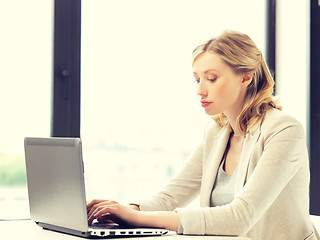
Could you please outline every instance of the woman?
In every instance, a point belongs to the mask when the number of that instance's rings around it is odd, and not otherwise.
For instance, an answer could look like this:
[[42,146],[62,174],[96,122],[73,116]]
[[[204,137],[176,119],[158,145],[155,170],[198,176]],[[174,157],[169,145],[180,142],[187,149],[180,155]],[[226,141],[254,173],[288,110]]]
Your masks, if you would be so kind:
[[[201,104],[207,114],[214,117],[206,127],[203,141],[196,149],[178,175],[173,178],[163,190],[147,201],[127,206],[109,200],[94,200],[88,204],[88,220],[90,224],[95,218],[99,221],[121,221],[134,226],[157,227],[166,228],[182,234],[209,235],[234,235],[266,240],[271,239],[320,239],[309,217],[309,166],[304,129],[297,121],[281,112],[272,97],[274,82],[260,51],[247,35],[236,32],[225,32],[219,37],[212,39],[196,48],[193,53],[193,71]],[[195,209],[183,207],[200,194],[200,207]]]

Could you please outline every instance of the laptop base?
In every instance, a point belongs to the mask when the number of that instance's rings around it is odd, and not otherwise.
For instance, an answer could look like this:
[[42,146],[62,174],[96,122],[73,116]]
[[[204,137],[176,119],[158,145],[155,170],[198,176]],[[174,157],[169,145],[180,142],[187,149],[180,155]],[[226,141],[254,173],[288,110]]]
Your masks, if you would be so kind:
[[156,236],[160,236],[165,234],[169,231],[165,229],[144,228],[133,228],[128,231],[120,228],[118,229],[91,229],[89,228],[88,232],[83,232],[58,226],[53,225],[39,222],[36,222],[37,225],[41,227],[45,230],[68,234],[85,238],[97,239],[98,238],[117,238],[121,237],[125,238],[130,237],[141,237]]
[[35,222],[38,226],[42,227],[44,230],[53,231],[61,233],[65,233],[68,234],[82,237],[87,238],[96,238],[98,237],[94,237],[88,232],[83,232],[75,230],[62,227],[49,224],[39,222]]

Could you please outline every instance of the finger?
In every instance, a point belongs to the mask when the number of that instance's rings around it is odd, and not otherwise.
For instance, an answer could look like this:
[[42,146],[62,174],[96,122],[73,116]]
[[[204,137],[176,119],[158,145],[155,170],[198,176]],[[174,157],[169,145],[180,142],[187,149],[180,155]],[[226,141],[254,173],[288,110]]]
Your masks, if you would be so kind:
[[116,211],[114,210],[116,209],[110,206],[101,206],[100,208],[99,206],[93,215],[96,217],[94,218],[97,218],[101,216],[107,215],[111,215],[115,213]]
[[88,205],[87,209],[87,213],[88,217],[90,216],[95,212],[97,208],[103,205],[107,204],[107,200],[94,200]]
[[87,211],[88,211],[95,205],[104,201],[107,201],[105,200],[95,199],[91,201],[92,202],[87,203]]
[[[99,216],[98,213],[100,211],[101,211],[106,208],[112,206],[116,206],[120,205],[116,202],[111,200],[94,200],[89,203],[88,213],[87,211],[88,221],[88,223],[91,224],[93,220],[97,218]],[[104,214],[106,212],[100,212],[100,214]]]
[[110,216],[111,215],[103,215],[105,216],[101,216],[96,219],[98,222],[103,223],[114,223],[114,222]]
[[87,209],[91,209],[93,206],[101,204],[111,204],[109,205],[115,204],[119,204],[115,201],[111,200],[106,200],[97,199],[93,200],[87,204]]
[[92,205],[91,209],[87,212],[89,212],[88,215],[89,215],[97,210],[95,209],[101,209],[101,207],[115,206],[120,204],[117,203],[117,202],[109,200],[97,200],[94,205]]
[[[130,224],[126,222],[126,221],[121,218],[121,213],[120,214],[119,209],[110,208],[108,213],[106,214],[100,212],[96,213],[101,216],[97,216],[96,218],[98,222],[102,222],[113,223],[118,225],[119,224],[123,226],[130,226]],[[118,215],[119,213],[120,215]]]
[[90,225],[95,218],[95,215],[97,211],[98,211],[97,206],[94,205],[88,213],[87,216],[88,214],[88,221]]
[[111,201],[105,201],[98,203],[94,204],[88,213],[88,219],[89,221],[93,221],[98,215],[98,213],[99,211],[101,215],[102,214],[107,213],[108,209],[107,211],[108,206],[110,206],[109,202]]
[[114,210],[108,206],[101,205],[101,206],[95,208],[95,210],[91,212],[88,218],[88,222],[91,224],[93,220],[104,216],[104,217],[108,217],[108,215],[111,215]]

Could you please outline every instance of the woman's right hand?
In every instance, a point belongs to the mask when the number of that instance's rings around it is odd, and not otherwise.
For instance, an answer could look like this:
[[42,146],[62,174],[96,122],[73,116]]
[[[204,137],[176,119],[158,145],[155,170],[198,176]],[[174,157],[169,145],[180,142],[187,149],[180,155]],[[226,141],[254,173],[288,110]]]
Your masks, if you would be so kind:
[[125,224],[130,226],[139,227],[150,227],[165,228],[172,231],[178,231],[178,214],[173,211],[151,211],[147,212],[139,211],[140,210],[138,205],[123,205],[118,203],[114,201],[106,200],[94,200],[87,204],[88,219],[88,223],[90,226],[94,218],[100,222],[114,222],[123,225]]
[[100,222],[114,222],[120,224],[124,224],[132,226],[139,226],[139,213],[135,210],[140,210],[137,205],[131,205],[127,206],[117,203],[119,202],[108,200],[93,200],[87,204],[88,224],[91,225],[92,221],[95,219]]

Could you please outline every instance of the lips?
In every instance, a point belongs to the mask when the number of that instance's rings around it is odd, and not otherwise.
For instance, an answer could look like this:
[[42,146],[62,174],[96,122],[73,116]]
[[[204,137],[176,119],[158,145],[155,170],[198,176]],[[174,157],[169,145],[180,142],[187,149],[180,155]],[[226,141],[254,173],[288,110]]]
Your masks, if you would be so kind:
[[209,106],[212,102],[202,101],[201,102],[201,106],[205,108]]

